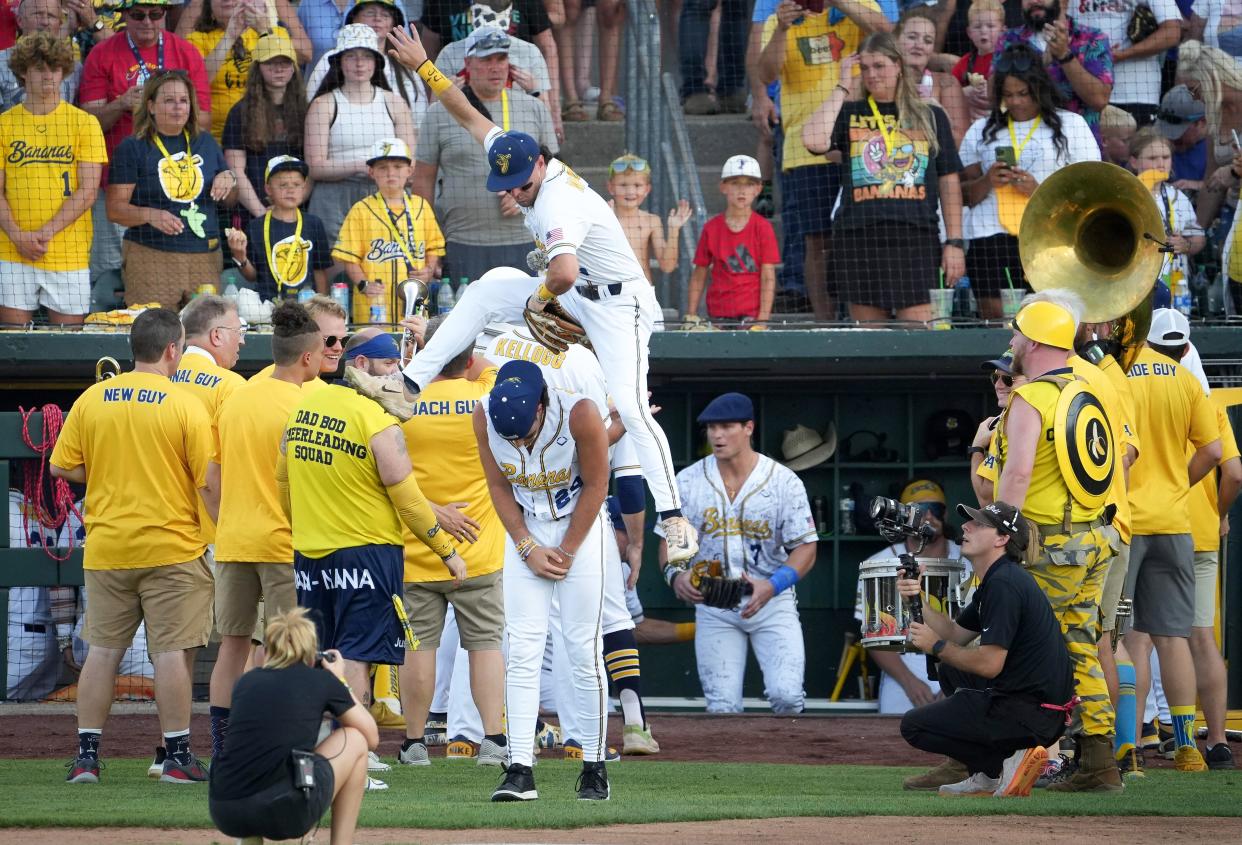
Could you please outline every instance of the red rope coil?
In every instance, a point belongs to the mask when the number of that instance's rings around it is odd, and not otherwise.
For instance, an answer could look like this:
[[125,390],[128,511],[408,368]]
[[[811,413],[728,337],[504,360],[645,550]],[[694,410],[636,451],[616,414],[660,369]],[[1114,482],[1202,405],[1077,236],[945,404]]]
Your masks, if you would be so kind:
[[56,535],[68,522],[70,512],[82,522],[82,516],[76,507],[73,494],[68,482],[60,478],[52,478],[52,498],[49,506],[44,497],[44,481],[50,456],[63,426],[64,417],[61,408],[53,403],[42,406],[42,442],[35,444],[29,431],[29,419],[38,409],[19,408],[22,418],[22,437],[24,444],[38,455],[38,472],[25,472],[23,492],[27,507],[22,510],[22,530],[29,537],[29,522],[32,511],[42,528],[54,531],[49,542],[45,533],[40,533],[41,543],[46,554],[59,563],[69,559],[74,546],[76,532],[68,531],[67,547],[57,547]]

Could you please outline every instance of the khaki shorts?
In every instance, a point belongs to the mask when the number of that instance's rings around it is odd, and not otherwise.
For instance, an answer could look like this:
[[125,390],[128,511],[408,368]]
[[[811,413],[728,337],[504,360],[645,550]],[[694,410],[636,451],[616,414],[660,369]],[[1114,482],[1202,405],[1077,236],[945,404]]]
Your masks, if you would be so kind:
[[129,649],[139,624],[145,621],[148,652],[154,654],[200,647],[207,644],[212,623],[213,580],[206,556],[184,563],[134,569],[85,571],[85,587],[89,596],[84,627],[84,639],[91,645],[107,648]]
[[1110,563],[1103,589],[1100,607],[1102,631],[1111,633],[1115,628],[1117,607],[1122,594],[1129,563],[1130,553],[1130,545],[1126,543],[1119,543],[1117,552]]
[[222,254],[218,246],[213,251],[200,253],[186,253],[157,250],[125,239],[122,243],[122,275],[125,286],[125,302],[127,306],[157,302],[164,308],[177,310],[192,297],[201,285],[210,284],[218,293],[218,283],[223,265]]
[[404,584],[405,606],[412,629],[424,648],[438,648],[449,602],[453,605],[459,630],[461,646],[468,651],[492,650],[500,649],[504,624],[504,606],[501,570],[489,574],[468,578],[455,590],[451,580],[409,583]]
[[258,618],[258,605],[261,599],[266,601],[267,608],[273,615],[297,605],[293,566],[285,563],[258,563],[229,562],[216,564],[215,625],[221,636],[252,637]]
[[1214,625],[1216,611],[1217,583],[1219,568],[1219,556],[1217,552],[1204,552],[1196,551],[1194,555],[1195,585],[1194,614],[1193,627],[1210,628]]

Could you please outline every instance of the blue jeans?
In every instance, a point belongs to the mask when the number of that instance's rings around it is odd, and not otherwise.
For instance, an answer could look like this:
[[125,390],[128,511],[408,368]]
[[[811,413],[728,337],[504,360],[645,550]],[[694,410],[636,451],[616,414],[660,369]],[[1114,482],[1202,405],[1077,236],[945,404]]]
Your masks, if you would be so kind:
[[678,45],[683,98],[706,91],[705,80],[706,71],[705,62],[711,15],[718,2],[723,4],[717,54],[717,91],[722,94],[729,94],[745,90],[745,68],[744,63],[750,20],[750,5],[748,0],[685,0],[680,13]]

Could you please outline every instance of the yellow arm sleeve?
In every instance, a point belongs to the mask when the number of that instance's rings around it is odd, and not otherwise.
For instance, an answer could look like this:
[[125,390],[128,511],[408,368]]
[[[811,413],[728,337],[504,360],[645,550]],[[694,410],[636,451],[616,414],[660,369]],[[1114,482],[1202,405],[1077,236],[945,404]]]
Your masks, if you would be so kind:
[[386,487],[387,494],[402,521],[417,538],[444,560],[456,553],[447,533],[443,531],[428,503],[421,492],[413,473],[398,483]]
[[275,476],[281,507],[287,519],[291,522],[292,512],[289,480],[288,473],[287,458],[285,452],[278,452]]

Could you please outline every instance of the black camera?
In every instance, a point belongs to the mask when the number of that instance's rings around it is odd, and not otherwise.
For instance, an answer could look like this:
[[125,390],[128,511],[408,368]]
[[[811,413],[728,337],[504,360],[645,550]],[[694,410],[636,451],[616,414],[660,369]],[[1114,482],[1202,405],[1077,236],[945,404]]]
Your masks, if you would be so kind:
[[315,667],[322,667],[323,662],[332,663],[336,661],[336,655],[332,653],[322,651],[318,651],[316,654]]
[[889,498],[876,496],[871,503],[870,514],[880,534],[891,542],[908,537],[918,537],[923,545],[935,537],[935,528],[921,521],[918,507],[909,504],[905,504]]

